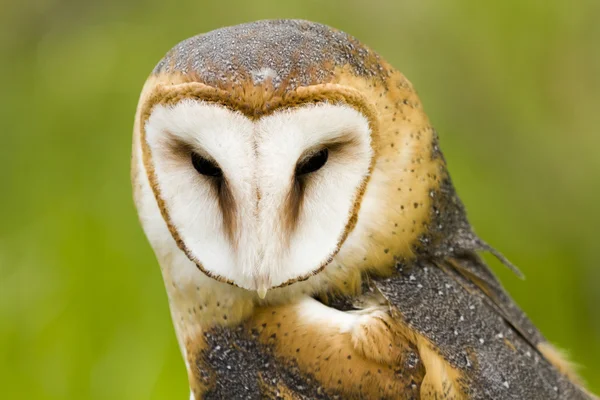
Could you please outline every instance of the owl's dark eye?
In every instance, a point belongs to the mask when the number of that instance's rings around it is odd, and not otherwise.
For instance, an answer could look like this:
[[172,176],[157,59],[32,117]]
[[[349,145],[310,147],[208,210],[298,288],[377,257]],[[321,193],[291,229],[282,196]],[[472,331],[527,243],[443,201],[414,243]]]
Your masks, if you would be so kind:
[[304,175],[310,173],[317,171],[325,165],[328,159],[328,150],[329,149],[325,148],[313,154],[308,158],[302,161],[296,166],[296,170],[295,172],[296,176]]
[[198,173],[206,176],[217,177],[222,177],[222,171],[216,163],[201,156],[196,153],[192,152],[191,157],[192,164]]

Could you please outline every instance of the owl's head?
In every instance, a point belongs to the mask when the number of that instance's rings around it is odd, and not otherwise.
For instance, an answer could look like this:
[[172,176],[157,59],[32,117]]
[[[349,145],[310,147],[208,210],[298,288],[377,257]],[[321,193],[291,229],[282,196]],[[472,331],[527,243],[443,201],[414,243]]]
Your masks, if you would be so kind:
[[[176,245],[206,276],[263,294],[269,288],[284,286],[309,278],[334,263],[338,268],[355,268],[358,260],[374,265],[407,249],[422,230],[428,208],[428,188],[437,178],[433,158],[433,133],[409,83],[376,55],[348,35],[314,23],[289,21],[264,21],[218,30],[180,42],[157,66],[145,86],[138,108],[134,142],[134,180],[138,207],[146,233],[158,254]],[[375,248],[381,255],[367,257]]]

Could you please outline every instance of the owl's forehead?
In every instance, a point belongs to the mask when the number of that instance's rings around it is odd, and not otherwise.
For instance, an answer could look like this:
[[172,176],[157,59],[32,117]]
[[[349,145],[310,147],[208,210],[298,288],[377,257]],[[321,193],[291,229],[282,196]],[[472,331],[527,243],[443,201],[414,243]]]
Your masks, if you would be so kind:
[[348,66],[352,74],[359,76],[381,76],[384,72],[378,55],[345,33],[320,24],[301,20],[265,20],[216,30],[184,40],[171,49],[155,68],[153,74],[183,74],[191,80],[222,89],[246,83],[257,85],[267,81],[275,89],[293,90],[298,87],[331,82],[335,77],[336,68]]
[[[351,140],[354,135],[366,135],[369,143],[371,131],[368,118],[355,108],[347,104],[313,103],[300,105],[296,107],[278,109],[271,113],[255,118],[245,115],[239,111],[217,103],[188,98],[171,105],[158,104],[153,110],[145,126],[150,141],[161,140],[160,137],[180,140],[187,143],[206,142],[222,145],[224,141],[228,148],[247,141],[252,147],[260,143],[276,143],[283,148],[293,146],[291,142],[305,142],[309,144],[337,143],[343,140]],[[297,151],[303,151],[301,146]]]

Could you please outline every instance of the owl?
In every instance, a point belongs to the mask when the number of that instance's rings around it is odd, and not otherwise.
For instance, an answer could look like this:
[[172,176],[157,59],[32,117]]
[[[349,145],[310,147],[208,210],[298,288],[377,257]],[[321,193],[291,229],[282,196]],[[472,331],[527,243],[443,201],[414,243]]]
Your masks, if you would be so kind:
[[134,196],[141,224],[160,264],[177,337],[185,362],[193,399],[592,399],[570,366],[519,309],[481,258],[481,252],[490,252],[515,271],[513,265],[474,233],[454,189],[435,132],[411,83],[381,57],[348,34],[317,23],[299,20],[266,20],[215,30],[180,42],[158,63],[143,87],[135,118],[132,164]]

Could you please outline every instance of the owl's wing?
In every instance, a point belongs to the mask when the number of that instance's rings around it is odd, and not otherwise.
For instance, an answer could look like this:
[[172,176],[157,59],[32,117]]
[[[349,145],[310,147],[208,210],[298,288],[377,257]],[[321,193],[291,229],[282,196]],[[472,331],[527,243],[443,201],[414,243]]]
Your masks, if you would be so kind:
[[235,327],[221,327],[205,332],[203,338],[205,344],[192,361],[203,399],[223,399],[228,398],[319,399],[587,399],[592,398],[553,366],[538,347],[545,340],[514,304],[482,261],[476,255],[436,259],[419,257],[409,265],[400,265],[394,275],[385,279],[366,278],[365,292],[360,299],[349,299],[362,305],[359,310],[351,310],[348,302],[324,304],[309,297],[297,302],[263,307],[245,324]]
[[535,348],[546,340],[520,308],[516,304],[504,289],[499,281],[477,253],[465,253],[437,261],[434,263],[457,283],[473,296],[478,296],[510,325],[522,338]]
[[263,307],[242,326],[216,328],[204,333],[205,346],[192,357],[193,371],[198,375],[192,380],[199,383],[197,398],[210,399],[332,399],[419,399],[420,388],[424,373],[416,347],[397,331],[385,305],[358,311],[341,311],[306,296],[299,302]]
[[[469,398],[495,399],[587,399],[588,395],[553,366],[539,349],[545,339],[515,304],[477,254],[466,252],[460,256],[428,259],[419,258],[409,265],[399,265],[396,274],[389,279],[370,282],[390,303],[393,316],[415,333],[419,347],[419,352],[426,371],[424,382],[431,385],[431,392],[437,395],[452,388]],[[427,375],[430,371],[443,377],[428,383]]]

